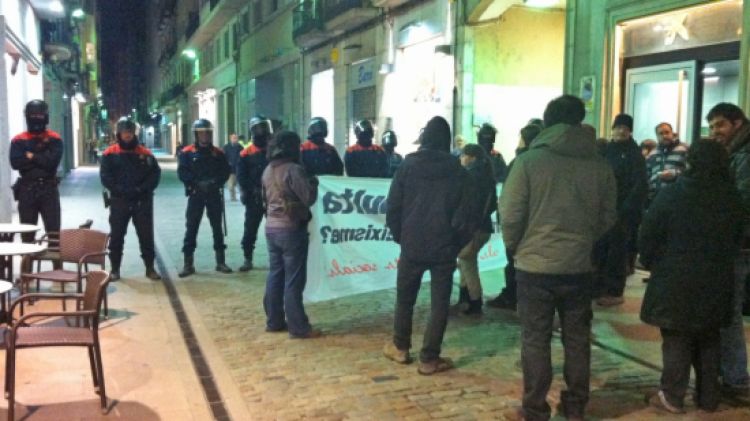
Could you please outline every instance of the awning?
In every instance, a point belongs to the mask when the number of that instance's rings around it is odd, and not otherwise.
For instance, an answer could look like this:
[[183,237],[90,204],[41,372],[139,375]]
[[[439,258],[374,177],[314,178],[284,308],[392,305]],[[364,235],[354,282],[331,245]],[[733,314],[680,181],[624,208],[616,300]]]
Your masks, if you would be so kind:
[[39,59],[26,45],[23,40],[18,37],[7,25],[5,28],[5,53],[9,55],[13,60],[13,64],[11,67],[11,74],[15,75],[20,60],[22,59],[27,63],[26,67],[28,72],[33,75],[37,75],[43,63]]

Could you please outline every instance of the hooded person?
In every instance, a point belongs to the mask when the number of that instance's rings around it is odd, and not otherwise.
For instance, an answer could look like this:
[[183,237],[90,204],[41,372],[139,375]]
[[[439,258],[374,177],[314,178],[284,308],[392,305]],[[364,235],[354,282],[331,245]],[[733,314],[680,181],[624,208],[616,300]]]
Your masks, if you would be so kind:
[[466,243],[457,239],[463,235],[454,227],[463,195],[467,174],[456,159],[450,154],[451,132],[447,121],[441,117],[434,117],[427,123],[419,139],[420,147],[418,151],[408,155],[395,173],[388,195],[386,222],[396,243],[400,244],[400,254],[397,273],[397,290],[393,339],[385,344],[383,352],[386,358],[404,364],[411,361],[410,351],[414,306],[424,272],[429,270],[431,274],[431,314],[420,355],[419,373],[429,375],[453,368],[452,360],[441,357],[442,340],[447,325],[453,274],[456,268],[456,259],[460,250]]
[[339,176],[343,175],[343,163],[338,153],[334,147],[326,142],[326,138],[329,134],[327,121],[321,117],[315,117],[310,120],[308,127],[307,141],[301,145],[301,163],[310,175],[335,175]]
[[119,280],[124,241],[130,219],[132,219],[138,238],[142,257],[145,267],[145,277],[154,280],[162,279],[154,267],[155,254],[153,216],[153,194],[159,183],[161,171],[157,161],[150,150],[141,144],[136,134],[137,126],[130,118],[123,117],[116,123],[116,134],[117,142],[104,151],[100,168],[100,177],[102,184],[110,193],[110,215],[109,219],[110,229],[109,256],[111,264],[111,276],[114,281]]
[[363,177],[388,178],[388,158],[384,149],[380,146],[373,144],[374,132],[374,128],[372,124],[369,120],[360,120],[355,124],[354,129],[357,143],[346,150],[344,157],[344,162],[347,175],[351,177]]
[[493,165],[495,179],[496,183],[500,183],[504,182],[507,176],[507,165],[501,153],[494,149],[494,145],[496,140],[497,129],[491,124],[486,123],[482,124],[477,133],[477,143],[484,148],[491,160]]

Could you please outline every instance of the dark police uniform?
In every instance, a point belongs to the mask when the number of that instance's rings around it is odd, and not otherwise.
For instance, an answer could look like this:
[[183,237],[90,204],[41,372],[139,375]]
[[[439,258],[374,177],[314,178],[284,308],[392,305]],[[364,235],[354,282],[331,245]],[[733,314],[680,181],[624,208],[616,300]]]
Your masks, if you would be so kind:
[[148,272],[153,272],[155,255],[153,219],[153,193],[160,181],[161,170],[151,151],[138,143],[138,139],[134,137],[131,142],[134,147],[130,147],[125,144],[116,143],[105,150],[102,157],[100,172],[101,183],[110,193],[111,199],[109,220],[111,232],[109,247],[113,272],[119,273],[123,250],[124,238],[127,232],[128,223],[132,219],[140,245],[141,255]]
[[403,156],[395,152],[389,153],[387,151],[388,161],[388,177],[391,178],[395,175],[395,173],[402,163],[403,161]]
[[[63,155],[63,145],[60,135],[49,129],[39,132],[26,131],[14,137],[11,142],[10,151],[10,162],[12,168],[19,171],[20,178],[16,187],[16,198],[18,202],[19,219],[21,223],[36,225],[40,214],[42,218],[46,232],[59,232],[61,223],[60,200],[58,188],[57,169]],[[35,233],[22,234],[23,242],[33,242]],[[27,157],[28,152],[33,154],[32,159]]]
[[336,150],[333,146],[325,142],[317,143],[309,139],[301,145],[300,152],[301,152],[300,159],[307,173],[311,175],[335,175],[339,176],[343,175],[343,163]]
[[201,147],[197,145],[191,145],[184,147],[179,157],[178,172],[179,178],[185,186],[188,201],[186,213],[186,231],[182,250],[185,255],[192,257],[197,245],[196,240],[199,226],[205,207],[213,233],[213,241],[218,261],[220,256],[223,264],[224,251],[226,247],[223,239],[222,220],[222,214],[223,210],[221,189],[228,179],[231,169],[227,160],[222,150],[212,145]]
[[265,214],[263,203],[261,177],[268,163],[265,148],[260,148],[251,144],[240,153],[240,158],[237,167],[237,176],[241,191],[241,200],[245,208],[245,219],[243,236],[241,242],[246,264],[240,270],[250,270],[259,226]]
[[365,177],[388,178],[388,158],[384,149],[380,146],[372,144],[368,146],[364,146],[358,143],[346,149],[344,160],[347,175],[353,177]]

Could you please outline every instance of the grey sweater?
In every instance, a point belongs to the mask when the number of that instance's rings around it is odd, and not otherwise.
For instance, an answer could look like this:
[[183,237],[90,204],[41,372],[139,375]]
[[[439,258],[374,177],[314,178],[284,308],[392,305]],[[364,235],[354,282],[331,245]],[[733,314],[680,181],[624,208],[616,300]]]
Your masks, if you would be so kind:
[[318,181],[314,176],[310,176],[300,164],[287,159],[272,160],[264,171],[262,177],[263,192],[266,205],[266,231],[296,230],[303,226],[310,218],[309,207],[316,201]]

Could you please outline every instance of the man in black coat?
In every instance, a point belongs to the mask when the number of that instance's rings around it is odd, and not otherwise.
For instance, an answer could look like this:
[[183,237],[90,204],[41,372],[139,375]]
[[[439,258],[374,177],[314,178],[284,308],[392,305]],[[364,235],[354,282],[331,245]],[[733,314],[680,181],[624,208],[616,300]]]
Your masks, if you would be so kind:
[[107,148],[103,154],[100,170],[101,184],[109,191],[111,196],[109,221],[111,237],[109,245],[109,256],[112,267],[111,274],[112,280],[119,280],[123,250],[124,238],[127,232],[128,223],[132,219],[139,240],[141,255],[145,265],[146,277],[153,280],[162,279],[154,268],[155,251],[153,230],[153,193],[159,183],[161,171],[158,163],[149,149],[141,145],[136,135],[136,124],[126,116],[117,121],[116,130],[117,143]]
[[617,220],[614,226],[596,246],[595,256],[597,269],[596,277],[600,296],[596,301],[600,306],[614,306],[624,303],[623,294],[628,273],[629,251],[629,243],[633,232],[638,230],[648,192],[648,187],[645,160],[637,143],[632,139],[633,118],[625,113],[615,117],[613,125],[613,140],[606,145],[604,155],[613,170],[617,186]]
[[[384,353],[385,357],[400,363],[410,363],[409,350],[411,346],[412,322],[413,310],[424,272],[429,270],[431,274],[431,314],[420,355],[419,373],[427,375],[447,370],[453,367],[451,360],[440,357],[441,345],[447,322],[452,286],[452,278],[458,254],[473,233],[473,229],[469,231],[467,241],[457,241],[460,233],[453,226],[466,183],[466,172],[449,152],[451,140],[450,126],[442,117],[434,117],[428,123],[420,137],[420,151],[408,155],[397,171],[392,182],[387,200],[388,206],[386,221],[395,241],[402,246],[398,265],[396,302],[393,340],[385,344]],[[473,217],[464,215],[468,219]]]

